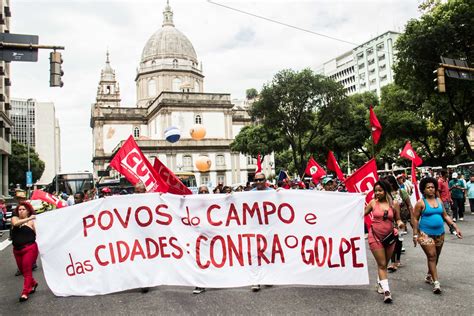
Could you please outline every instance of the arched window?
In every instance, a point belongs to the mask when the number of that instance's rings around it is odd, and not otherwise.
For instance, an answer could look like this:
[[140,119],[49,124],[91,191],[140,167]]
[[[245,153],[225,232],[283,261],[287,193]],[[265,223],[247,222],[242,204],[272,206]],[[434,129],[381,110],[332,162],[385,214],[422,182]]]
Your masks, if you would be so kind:
[[202,124],[202,117],[200,115],[196,115],[195,118],[195,124]]
[[175,78],[174,80],[173,78],[172,85],[172,91],[175,92],[179,92],[180,90],[181,84],[181,80],[179,78]]
[[136,138],[140,137],[140,131],[139,127],[135,127],[133,131],[134,138]]
[[200,92],[200,87],[198,82],[196,81],[194,84],[194,92]]
[[173,61],[173,68],[178,68],[178,61],[179,60],[175,59]]
[[148,96],[151,97],[155,96],[156,94],[156,81],[153,79],[152,79],[148,81]]

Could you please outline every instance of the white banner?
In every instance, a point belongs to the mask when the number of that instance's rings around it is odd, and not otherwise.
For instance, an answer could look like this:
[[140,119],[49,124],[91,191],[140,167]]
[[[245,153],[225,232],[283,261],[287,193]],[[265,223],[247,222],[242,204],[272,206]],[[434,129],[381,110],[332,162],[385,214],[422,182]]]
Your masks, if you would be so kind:
[[103,294],[135,288],[165,285],[179,285],[207,287],[235,287],[256,284],[354,285],[369,284],[363,222],[364,196],[360,194],[332,192],[283,190],[279,191],[251,191],[229,195],[219,194],[182,196],[156,193],[113,196],[37,215],[37,239],[46,280],[53,293],[58,296]]

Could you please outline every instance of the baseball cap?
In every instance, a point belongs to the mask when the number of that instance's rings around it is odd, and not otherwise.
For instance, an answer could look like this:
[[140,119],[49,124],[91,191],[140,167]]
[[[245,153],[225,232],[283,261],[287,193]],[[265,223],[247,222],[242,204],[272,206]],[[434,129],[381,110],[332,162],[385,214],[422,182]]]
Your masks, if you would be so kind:
[[452,177],[453,179],[457,179],[458,177],[458,173],[457,172],[453,172]]
[[105,187],[101,189],[101,192],[104,193],[111,193],[111,189],[109,187]]
[[322,180],[322,184],[325,185],[329,182],[334,180],[330,177],[324,177]]

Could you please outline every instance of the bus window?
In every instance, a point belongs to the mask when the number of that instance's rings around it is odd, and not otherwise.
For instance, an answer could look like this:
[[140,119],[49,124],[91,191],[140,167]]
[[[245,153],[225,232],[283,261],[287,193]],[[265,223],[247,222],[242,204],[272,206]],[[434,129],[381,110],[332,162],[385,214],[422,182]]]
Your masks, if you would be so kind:
[[197,185],[196,178],[194,174],[190,172],[176,172],[175,174],[186,187],[188,187],[195,195],[197,192]]
[[62,192],[71,195],[80,192],[88,191],[94,187],[94,181],[92,173],[85,172],[83,173],[66,173],[58,174],[54,177],[52,182],[47,186],[46,191],[50,193],[57,192],[57,193]]

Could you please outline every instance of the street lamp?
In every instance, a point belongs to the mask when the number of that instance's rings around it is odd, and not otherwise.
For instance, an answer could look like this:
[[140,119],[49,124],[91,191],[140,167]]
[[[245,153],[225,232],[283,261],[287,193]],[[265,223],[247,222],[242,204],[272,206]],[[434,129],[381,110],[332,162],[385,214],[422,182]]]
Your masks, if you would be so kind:
[[27,174],[26,176],[27,182],[26,184],[28,192],[28,197],[30,192],[30,190],[32,183],[31,164],[30,161],[30,144],[31,140],[30,113],[30,104],[34,101],[32,98],[28,98],[26,102],[26,115],[27,135]]

